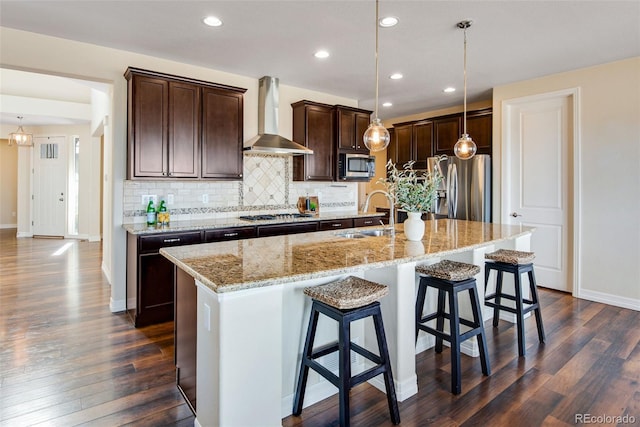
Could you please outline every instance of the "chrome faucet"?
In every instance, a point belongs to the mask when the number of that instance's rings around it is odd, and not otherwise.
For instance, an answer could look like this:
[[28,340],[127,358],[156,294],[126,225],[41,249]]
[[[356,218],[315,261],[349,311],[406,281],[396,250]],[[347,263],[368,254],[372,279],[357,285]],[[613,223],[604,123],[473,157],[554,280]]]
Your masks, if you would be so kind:
[[373,195],[378,194],[382,194],[387,197],[388,202],[390,207],[389,220],[389,227],[390,233],[393,237],[395,234],[395,225],[394,220],[395,216],[394,209],[394,201],[392,196],[387,192],[383,190],[374,190],[368,194],[364,203],[362,207],[362,211],[365,212],[368,210],[370,200]]

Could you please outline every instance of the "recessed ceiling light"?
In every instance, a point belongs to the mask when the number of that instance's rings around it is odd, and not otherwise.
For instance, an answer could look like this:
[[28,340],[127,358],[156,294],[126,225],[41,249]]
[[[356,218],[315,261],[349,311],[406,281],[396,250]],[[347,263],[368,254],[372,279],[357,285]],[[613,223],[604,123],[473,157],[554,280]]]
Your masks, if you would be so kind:
[[388,78],[395,80],[404,78],[402,77],[404,76],[400,73],[395,73],[389,76],[391,77]]
[[397,17],[390,16],[388,17],[384,17],[379,20],[379,25],[382,27],[391,27],[397,25],[399,21]]
[[203,19],[204,24],[205,24],[212,27],[218,27],[222,25],[222,21],[218,18],[214,16],[208,16]]
[[451,93],[456,91],[457,90],[453,87],[448,87],[444,89],[443,92],[447,93]]
[[385,102],[381,105],[384,107],[391,107],[393,104],[390,102]]
[[314,56],[321,59],[326,58],[330,56],[329,52],[325,50],[320,50],[316,52],[315,52]]

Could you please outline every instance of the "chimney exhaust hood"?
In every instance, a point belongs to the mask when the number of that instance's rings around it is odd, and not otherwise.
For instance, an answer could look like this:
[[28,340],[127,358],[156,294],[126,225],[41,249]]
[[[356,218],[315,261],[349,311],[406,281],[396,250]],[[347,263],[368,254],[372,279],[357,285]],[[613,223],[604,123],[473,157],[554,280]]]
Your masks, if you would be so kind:
[[302,145],[278,135],[279,82],[277,78],[265,76],[259,80],[258,119],[258,135],[252,138],[244,143],[244,150],[248,152],[269,153],[273,154],[277,153],[297,155],[313,154],[313,150],[311,150]]

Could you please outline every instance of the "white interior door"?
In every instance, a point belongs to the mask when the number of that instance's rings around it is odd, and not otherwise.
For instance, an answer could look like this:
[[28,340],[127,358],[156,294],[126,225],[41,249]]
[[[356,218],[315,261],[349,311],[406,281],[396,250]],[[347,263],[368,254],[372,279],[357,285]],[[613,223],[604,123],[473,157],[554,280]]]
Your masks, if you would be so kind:
[[572,207],[572,196],[569,183],[573,135],[572,95],[564,93],[512,100],[505,104],[505,121],[503,169],[503,207],[502,218],[504,223],[520,224],[537,228],[531,238],[531,250],[536,253],[535,266],[537,285],[569,292],[573,290],[570,261],[572,234],[569,220]]
[[65,236],[65,232],[67,200],[67,167],[68,161],[67,142],[65,137],[34,137],[34,157],[32,210],[33,214],[33,234],[43,236]]

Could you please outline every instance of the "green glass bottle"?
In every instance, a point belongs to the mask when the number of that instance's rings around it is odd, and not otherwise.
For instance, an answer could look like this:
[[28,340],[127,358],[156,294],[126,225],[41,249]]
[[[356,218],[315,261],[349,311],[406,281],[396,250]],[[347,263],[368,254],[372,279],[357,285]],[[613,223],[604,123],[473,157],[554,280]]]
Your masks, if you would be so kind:
[[152,226],[156,224],[156,210],[154,206],[153,205],[153,200],[149,200],[146,211],[147,217],[147,224],[148,226]]

